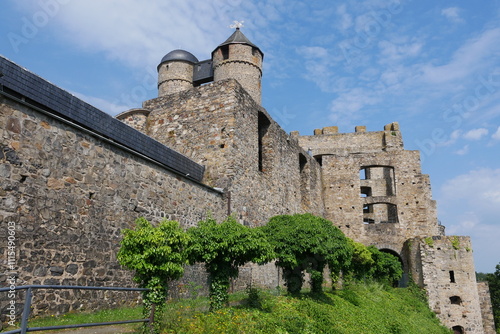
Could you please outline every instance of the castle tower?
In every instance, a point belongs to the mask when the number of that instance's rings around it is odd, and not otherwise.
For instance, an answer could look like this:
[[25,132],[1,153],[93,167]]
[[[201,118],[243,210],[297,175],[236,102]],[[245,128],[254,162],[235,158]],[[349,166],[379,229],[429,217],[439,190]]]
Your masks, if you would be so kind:
[[261,89],[262,63],[264,55],[258,47],[249,41],[245,35],[240,30],[238,26],[235,32],[224,42],[217,47],[212,53],[214,76],[214,81],[218,81],[231,78],[236,79],[253,98],[257,104],[261,105]]
[[165,55],[158,66],[158,97],[193,88],[193,74],[194,66],[199,60],[191,53],[183,50],[174,50]]

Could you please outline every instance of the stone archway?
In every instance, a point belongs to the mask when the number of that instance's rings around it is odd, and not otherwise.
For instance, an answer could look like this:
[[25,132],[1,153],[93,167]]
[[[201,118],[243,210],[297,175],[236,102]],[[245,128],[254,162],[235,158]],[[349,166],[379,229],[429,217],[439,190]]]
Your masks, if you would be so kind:
[[400,254],[392,249],[388,248],[379,248],[380,251],[383,252],[393,255],[397,257],[401,265],[403,270],[403,274],[402,278],[398,281],[397,286],[398,287],[407,287],[409,279],[408,270]]

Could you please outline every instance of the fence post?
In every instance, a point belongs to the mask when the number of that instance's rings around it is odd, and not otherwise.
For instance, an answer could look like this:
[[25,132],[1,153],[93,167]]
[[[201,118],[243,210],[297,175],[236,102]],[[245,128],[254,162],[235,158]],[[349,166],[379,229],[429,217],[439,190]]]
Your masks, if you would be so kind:
[[33,288],[29,287],[26,292],[25,301],[22,315],[21,326],[21,334],[26,334],[28,326],[28,319],[30,315],[31,308],[32,294],[32,289]]
[[151,304],[151,309],[150,313],[149,322],[150,331],[151,333],[155,333],[155,323],[154,325],[155,318],[154,320],[155,314],[155,310],[156,304],[154,303]]

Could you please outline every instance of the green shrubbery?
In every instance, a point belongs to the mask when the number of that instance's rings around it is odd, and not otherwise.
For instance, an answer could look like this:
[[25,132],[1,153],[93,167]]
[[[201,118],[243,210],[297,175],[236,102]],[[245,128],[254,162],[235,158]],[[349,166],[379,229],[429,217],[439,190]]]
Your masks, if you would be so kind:
[[[328,220],[308,214],[274,216],[266,225],[260,228],[250,228],[240,224],[232,217],[227,218],[223,223],[218,223],[211,217],[184,232],[175,221],[164,221],[154,228],[145,218],[139,218],[136,222],[137,226],[135,230],[125,230],[118,257],[121,264],[135,272],[134,279],[140,286],[150,288],[149,292],[144,294],[146,316],[149,312],[151,305],[155,304],[160,314],[164,308],[169,281],[182,277],[186,263],[204,263],[209,277],[210,311],[217,311],[227,305],[230,280],[238,276],[238,268],[248,262],[262,264],[276,259],[276,265],[282,268],[288,292],[292,294],[300,294],[304,281],[304,272],[309,273],[311,280],[311,292],[321,293],[324,279],[323,274],[325,267],[329,267],[334,282],[342,272],[346,281],[369,280],[392,283],[401,277],[402,269],[398,259],[394,256],[380,251],[372,246],[366,247],[345,237],[343,233]],[[254,301],[261,303],[254,291]],[[307,333],[307,325],[303,328]]]

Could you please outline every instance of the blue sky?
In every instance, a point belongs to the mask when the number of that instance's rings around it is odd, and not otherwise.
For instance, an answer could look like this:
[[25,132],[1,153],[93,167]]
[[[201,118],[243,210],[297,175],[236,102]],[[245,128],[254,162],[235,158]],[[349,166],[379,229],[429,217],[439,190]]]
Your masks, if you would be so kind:
[[449,235],[471,235],[477,271],[493,272],[500,259],[500,0],[455,1],[401,0],[340,1],[324,0],[297,1],[291,0],[248,1],[244,0],[150,0],[85,0],[2,0],[0,15],[0,54],[113,115],[141,105],[142,101],[156,97],[156,67],[163,55],[176,48],[188,50],[201,60],[210,58],[211,51],[233,32],[228,26],[235,20],[244,21],[243,33],[264,52],[263,105],[287,132],[298,130],[302,134],[312,134],[315,128],[338,125],[341,132],[353,132],[356,125],[366,125],[369,131],[381,131],[384,125],[394,121],[400,122],[406,149],[422,151],[423,173],[430,174],[434,199],[438,201],[439,218],[446,227]]

